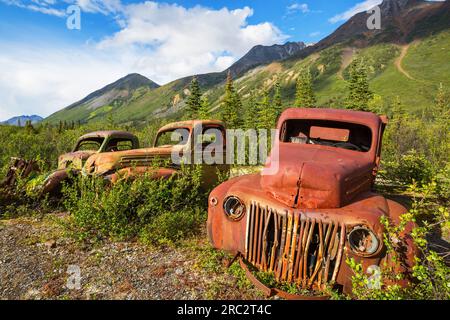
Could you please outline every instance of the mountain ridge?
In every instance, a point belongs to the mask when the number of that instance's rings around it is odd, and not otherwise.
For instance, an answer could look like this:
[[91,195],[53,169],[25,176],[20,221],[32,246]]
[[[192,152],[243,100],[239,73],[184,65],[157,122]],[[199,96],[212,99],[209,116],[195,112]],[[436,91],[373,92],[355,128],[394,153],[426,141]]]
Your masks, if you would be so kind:
[[[221,83],[225,80],[229,71],[235,77],[242,75],[247,71],[259,65],[288,58],[307,47],[303,42],[286,42],[284,45],[276,44],[269,46],[258,45],[253,47],[245,55],[224,71],[204,74],[195,75],[198,79],[201,86],[208,87]],[[91,111],[107,106],[104,111],[108,112],[112,110],[108,105],[120,99],[125,100],[129,96],[130,90],[134,91],[143,87],[147,87],[151,90],[161,87],[151,80],[139,74],[134,73],[126,76],[100,89],[93,92],[84,98],[50,115],[46,120],[50,120],[62,112],[67,111],[81,107],[85,107]],[[172,81],[171,83],[175,83],[175,90],[183,90],[190,82],[194,76],[189,76]],[[97,114],[90,112],[90,117],[95,118]],[[134,84],[128,87],[123,84]],[[84,119],[74,119],[77,120],[86,120]]]
[[31,124],[35,124],[40,122],[45,119],[38,115],[23,115],[19,116],[16,116],[9,119],[0,123],[1,124],[13,125],[18,126],[20,123],[20,126],[25,126],[25,125],[27,121],[31,121]]
[[[327,97],[324,102],[334,101],[345,89],[345,75],[346,69],[357,54],[370,54],[374,69],[371,80],[380,92],[391,94],[392,90],[386,90],[386,82],[377,82],[380,75],[385,74],[410,89],[421,88],[421,84],[413,79],[396,79],[403,74],[395,69],[395,60],[399,57],[405,43],[411,43],[416,39],[426,39],[450,28],[450,7],[448,2],[431,2],[419,0],[386,0],[379,6],[386,17],[383,21],[381,30],[368,30],[366,24],[368,16],[365,12],[356,14],[329,35],[314,45],[306,47],[303,43],[268,46],[256,46],[229,68],[221,72],[196,75],[203,91],[207,94],[212,106],[212,110],[218,110],[223,93],[223,84],[229,70],[239,85],[243,100],[248,98],[250,90],[266,86],[270,89],[277,77],[283,80],[282,87],[286,101],[292,101],[295,93],[295,80],[300,70],[296,67],[308,63],[315,76],[315,86],[319,94]],[[123,121],[139,121],[162,117],[171,117],[182,113],[189,92],[188,87],[193,76],[188,76],[171,82],[144,94],[132,103],[124,104],[114,109],[114,116]],[[92,117],[88,111],[67,113],[62,117],[49,116],[48,121],[80,118],[84,121],[99,119],[113,109],[108,108]],[[421,64],[426,63],[417,56],[413,62],[408,56],[417,49],[423,51],[427,48],[414,45],[409,51],[403,52],[402,64]],[[430,83],[426,89],[419,89],[425,97],[422,101],[431,101],[433,87]],[[269,55],[262,55],[263,59],[257,60],[260,50],[272,50]],[[436,68],[440,60],[425,68]],[[431,81],[446,82],[446,79],[436,78]],[[441,40],[447,44],[446,32]],[[407,19],[400,25],[399,20]],[[445,59],[444,53],[439,59]],[[429,74],[436,74],[435,69]],[[281,48],[281,54],[277,52]]]

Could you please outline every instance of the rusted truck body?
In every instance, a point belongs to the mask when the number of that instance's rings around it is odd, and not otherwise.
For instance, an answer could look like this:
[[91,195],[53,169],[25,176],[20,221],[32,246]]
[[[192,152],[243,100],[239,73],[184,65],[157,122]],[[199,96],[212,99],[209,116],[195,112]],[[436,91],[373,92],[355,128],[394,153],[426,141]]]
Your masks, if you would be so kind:
[[[83,168],[83,174],[87,176],[91,175],[100,176],[113,182],[122,178],[131,179],[149,172],[154,176],[160,178],[166,178],[171,176],[179,171],[181,163],[172,161],[173,154],[177,154],[181,157],[190,155],[193,160],[195,152],[203,153],[203,148],[211,143],[209,142],[202,144],[202,140],[207,136],[219,144],[218,152],[220,152],[222,157],[226,156],[225,152],[226,148],[225,139],[226,133],[224,125],[221,121],[213,120],[190,120],[178,122],[168,124],[159,129],[156,136],[152,147],[125,151],[100,153],[90,156],[87,160]],[[219,174],[229,169],[229,166],[224,163],[220,164],[206,165],[202,166],[202,180],[204,185],[211,185],[217,181]],[[160,166],[154,162],[165,163]]]
[[139,141],[136,136],[128,132],[111,130],[112,131],[98,131],[89,133],[82,136],[78,139],[72,151],[62,155],[58,159],[58,168],[47,177],[42,186],[41,192],[44,194],[51,193],[57,193],[60,189],[62,181],[68,179],[69,175],[75,175],[81,172],[82,168],[89,157],[98,153],[113,152],[135,149],[139,148]]
[[[383,242],[384,227],[380,222],[381,216],[387,216],[395,223],[399,223],[399,217],[407,211],[403,206],[372,191],[380,160],[382,137],[388,119],[368,112],[344,110],[290,108],[283,112],[278,121],[279,134],[264,169],[258,174],[250,174],[234,178],[223,183],[212,191],[209,197],[207,228],[209,240],[215,248],[227,251],[241,258],[241,265],[246,268],[253,267],[262,271],[272,272],[278,281],[296,283],[302,289],[323,290],[329,283],[347,293],[351,293],[351,276],[353,272],[345,262],[346,256],[361,262],[365,271],[390,261]],[[407,272],[413,263],[416,250],[410,237],[406,234],[405,263],[396,272]],[[270,295],[282,292],[275,289],[267,288],[249,273],[250,278]],[[277,172],[265,174],[268,168],[278,164]],[[413,226],[409,224],[405,233],[410,232]],[[279,155],[274,157],[275,147]]]

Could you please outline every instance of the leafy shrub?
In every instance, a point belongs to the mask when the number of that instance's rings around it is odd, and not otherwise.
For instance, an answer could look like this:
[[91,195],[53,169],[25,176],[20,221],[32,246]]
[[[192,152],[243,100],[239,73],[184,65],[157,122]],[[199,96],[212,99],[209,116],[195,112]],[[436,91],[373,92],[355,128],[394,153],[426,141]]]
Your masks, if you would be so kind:
[[139,235],[142,242],[148,244],[159,245],[172,244],[191,236],[198,234],[200,227],[205,220],[205,211],[197,207],[192,209],[188,208],[172,212],[168,211],[158,214],[147,224],[142,228]]
[[401,156],[398,162],[391,161],[383,163],[383,169],[387,172],[387,176],[392,180],[405,185],[413,183],[415,181],[422,183],[430,182],[433,175],[433,171],[430,163],[423,154],[418,154],[416,150],[410,150],[405,154]]
[[207,193],[201,191],[201,166],[191,168],[183,167],[178,174],[165,179],[156,179],[149,173],[144,176],[132,181],[120,180],[113,185],[108,185],[107,181],[101,178],[85,178],[79,177],[74,184],[63,188],[64,202],[65,207],[73,215],[73,228],[81,239],[91,238],[104,238],[127,239],[140,235],[144,241],[153,244],[175,242],[196,232],[199,225],[202,221],[201,212],[205,211]]
[[[446,300],[450,299],[450,269],[446,264],[442,255],[433,250],[427,239],[427,235],[433,232],[433,228],[440,225],[448,229],[450,222],[448,209],[437,205],[431,206],[428,197],[434,192],[435,184],[431,183],[420,188],[415,185],[411,186],[411,191],[420,196],[414,199],[411,210],[401,217],[399,225],[394,225],[384,216],[381,221],[385,227],[384,241],[387,251],[395,265],[390,267],[384,266],[378,279],[380,286],[375,286],[372,279],[364,272],[361,264],[352,259],[346,261],[354,273],[352,277],[353,291],[354,298],[361,299],[395,300],[400,299],[439,299]],[[421,225],[412,229],[411,236],[421,255],[415,257],[415,264],[411,270],[410,283],[406,288],[394,283],[392,281],[405,279],[404,274],[395,272],[396,268],[401,266],[402,260],[402,248],[405,244],[406,239],[404,233],[405,227],[410,221]]]

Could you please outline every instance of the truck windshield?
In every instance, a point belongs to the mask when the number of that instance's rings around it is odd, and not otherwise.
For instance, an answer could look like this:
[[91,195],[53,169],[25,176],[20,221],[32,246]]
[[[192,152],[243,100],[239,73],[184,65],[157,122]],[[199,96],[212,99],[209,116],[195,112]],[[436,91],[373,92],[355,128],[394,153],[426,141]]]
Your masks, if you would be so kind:
[[370,128],[363,125],[345,122],[324,120],[300,119],[287,120],[283,125],[281,132],[281,141],[290,143],[323,145],[362,152],[366,152],[371,149],[372,139],[372,133]]
[[99,150],[104,140],[104,138],[88,138],[90,139],[85,139],[79,142],[76,147],[74,151],[94,151],[94,152]]
[[189,129],[183,128],[177,128],[175,129],[169,130],[161,132],[158,135],[155,143],[155,147],[168,147],[176,145],[184,145],[187,143],[190,133]]

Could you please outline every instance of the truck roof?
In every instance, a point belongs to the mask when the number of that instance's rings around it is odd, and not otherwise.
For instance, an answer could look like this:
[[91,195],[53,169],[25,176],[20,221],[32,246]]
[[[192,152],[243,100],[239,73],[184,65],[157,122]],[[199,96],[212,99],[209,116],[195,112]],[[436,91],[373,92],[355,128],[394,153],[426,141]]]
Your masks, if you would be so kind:
[[294,119],[308,119],[323,120],[338,121],[362,124],[372,128],[377,128],[382,123],[387,123],[387,118],[384,116],[379,116],[370,112],[359,111],[344,109],[313,108],[287,108],[281,115],[278,122],[278,127],[287,120]]
[[182,127],[189,128],[193,128],[195,124],[208,125],[216,125],[223,126],[224,128],[225,124],[222,121],[218,120],[185,120],[187,121],[182,121],[170,123],[162,127],[158,130],[158,132],[162,132],[168,130],[174,129]]
[[104,137],[102,138],[108,137],[119,138],[123,138],[136,139],[136,137],[134,134],[124,131],[110,130],[107,130],[103,131],[97,131],[88,133],[80,137],[79,140],[81,140],[91,138],[97,138]]

